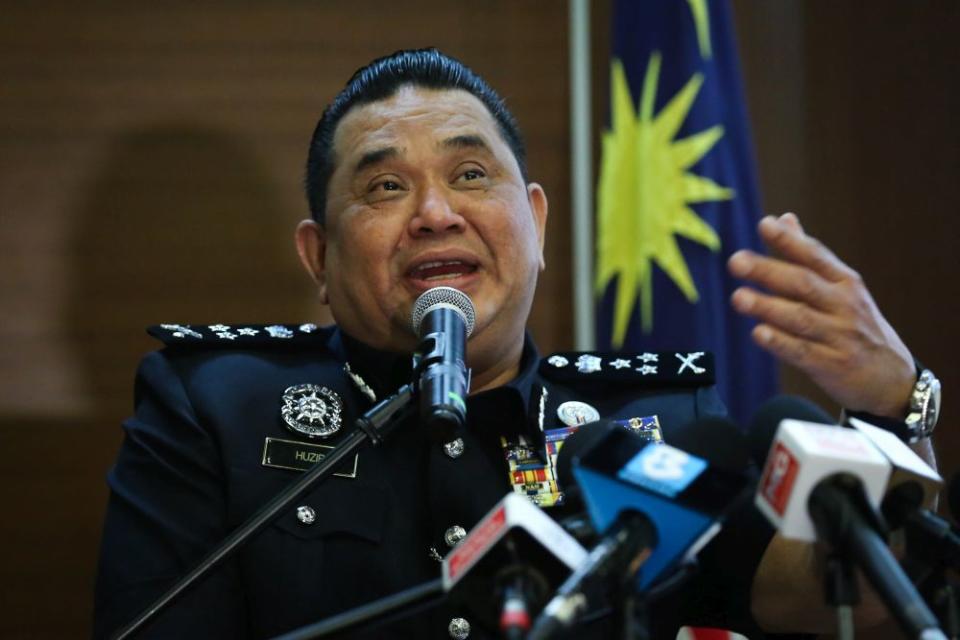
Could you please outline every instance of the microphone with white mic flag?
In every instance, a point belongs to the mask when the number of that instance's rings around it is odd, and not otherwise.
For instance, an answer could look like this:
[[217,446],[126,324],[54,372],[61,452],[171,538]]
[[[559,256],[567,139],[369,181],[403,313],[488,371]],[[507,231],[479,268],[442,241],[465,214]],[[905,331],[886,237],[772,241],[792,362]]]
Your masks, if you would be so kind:
[[439,442],[448,442],[456,438],[466,419],[466,399],[469,389],[469,377],[465,362],[466,342],[474,327],[475,311],[470,298],[459,290],[449,287],[434,287],[420,295],[413,306],[411,322],[414,331],[420,339],[415,355],[416,387],[420,396],[421,418],[429,434]]
[[[790,399],[773,401],[786,410],[777,418],[776,411],[763,412],[769,424],[754,425],[754,434],[772,433],[774,426],[780,424],[768,455],[754,503],[786,538],[809,541],[820,539],[828,543],[841,557],[858,565],[908,637],[929,640],[945,638],[934,616],[888,549],[884,537],[886,526],[876,509],[890,478],[892,465],[867,436],[854,430],[790,419]],[[853,632],[848,621],[841,620],[841,631]]]

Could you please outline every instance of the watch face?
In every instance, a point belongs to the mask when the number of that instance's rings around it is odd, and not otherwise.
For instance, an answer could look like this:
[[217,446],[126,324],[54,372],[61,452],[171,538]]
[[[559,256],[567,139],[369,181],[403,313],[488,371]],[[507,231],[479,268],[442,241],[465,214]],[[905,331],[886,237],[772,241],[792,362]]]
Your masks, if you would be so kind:
[[923,413],[923,425],[925,434],[928,435],[932,432],[937,422],[940,410],[941,394],[941,385],[938,379],[931,375],[931,379],[929,383],[929,389],[925,395],[925,399]]

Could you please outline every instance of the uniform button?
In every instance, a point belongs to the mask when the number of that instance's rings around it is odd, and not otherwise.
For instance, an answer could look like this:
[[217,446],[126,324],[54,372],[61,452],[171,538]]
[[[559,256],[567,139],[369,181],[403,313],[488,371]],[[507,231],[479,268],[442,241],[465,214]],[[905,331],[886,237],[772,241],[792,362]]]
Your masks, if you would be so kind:
[[447,529],[444,535],[444,539],[448,546],[452,548],[462,540],[466,535],[466,530],[462,527],[458,525],[454,525]]
[[471,629],[469,622],[466,619],[457,617],[452,619],[451,620],[448,626],[449,635],[456,640],[466,640],[469,636]]
[[463,453],[465,449],[465,444],[461,437],[454,440],[444,445],[444,451],[447,456],[453,459],[459,458]]
[[297,508],[296,513],[297,518],[300,523],[308,526],[313,524],[316,519],[316,512],[312,507],[304,505]]

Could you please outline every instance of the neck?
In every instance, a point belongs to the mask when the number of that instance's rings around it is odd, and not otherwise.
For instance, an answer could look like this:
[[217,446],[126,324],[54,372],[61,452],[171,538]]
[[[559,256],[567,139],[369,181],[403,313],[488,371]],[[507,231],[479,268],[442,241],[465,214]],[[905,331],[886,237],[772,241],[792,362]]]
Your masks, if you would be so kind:
[[[519,374],[524,341],[521,336],[520,340],[510,341],[510,348],[493,351],[484,350],[480,344],[468,344],[468,366],[472,366],[470,391],[471,395],[501,386],[511,381]],[[484,355],[477,358],[470,358],[471,347],[475,348]]]

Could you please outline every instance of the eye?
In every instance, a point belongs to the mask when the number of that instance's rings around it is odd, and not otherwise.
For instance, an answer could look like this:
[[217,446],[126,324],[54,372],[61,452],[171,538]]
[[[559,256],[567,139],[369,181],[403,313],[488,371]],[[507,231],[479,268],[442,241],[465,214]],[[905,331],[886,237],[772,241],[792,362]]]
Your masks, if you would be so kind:
[[383,191],[397,191],[401,188],[398,182],[391,180],[384,180],[377,182],[373,183],[370,188],[370,191],[382,190]]
[[460,170],[456,175],[455,182],[473,184],[486,178],[487,176],[486,172],[481,168],[474,166],[470,166]]
[[374,194],[386,192],[393,192],[402,191],[404,187],[400,181],[392,177],[382,177],[372,181],[369,185],[367,190],[369,194]]

